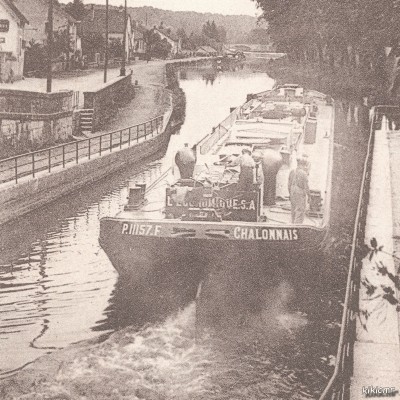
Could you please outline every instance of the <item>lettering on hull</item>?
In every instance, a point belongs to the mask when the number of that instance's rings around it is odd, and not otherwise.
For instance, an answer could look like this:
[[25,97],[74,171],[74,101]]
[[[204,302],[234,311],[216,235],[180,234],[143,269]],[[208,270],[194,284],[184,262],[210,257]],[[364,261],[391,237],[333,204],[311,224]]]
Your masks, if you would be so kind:
[[205,208],[210,208],[232,210],[241,210],[256,211],[256,201],[252,199],[245,199],[231,198],[225,199],[217,197],[211,198],[203,198],[197,202],[192,202],[184,201],[180,203],[174,202],[170,195],[167,195],[166,202],[167,207],[182,206],[188,208],[188,207]]
[[[230,230],[230,238],[236,240],[249,240],[272,241],[299,241],[299,230],[296,228],[274,228],[254,227],[236,226],[232,230],[228,228],[228,233]],[[121,235],[162,237],[162,225],[139,223],[124,222],[122,225]],[[164,229],[164,235],[171,236],[167,233]],[[195,233],[196,227],[194,226],[191,226]],[[199,231],[200,237],[202,236]],[[200,227],[196,229],[201,229]]]
[[298,233],[298,229],[294,228],[264,228],[258,227],[254,228],[250,227],[234,227],[233,237],[238,240],[254,240],[277,241],[297,241],[299,237]]
[[161,232],[161,226],[159,225],[144,224],[128,223],[123,223],[122,226],[122,232],[120,232],[124,235],[145,236],[160,236]]

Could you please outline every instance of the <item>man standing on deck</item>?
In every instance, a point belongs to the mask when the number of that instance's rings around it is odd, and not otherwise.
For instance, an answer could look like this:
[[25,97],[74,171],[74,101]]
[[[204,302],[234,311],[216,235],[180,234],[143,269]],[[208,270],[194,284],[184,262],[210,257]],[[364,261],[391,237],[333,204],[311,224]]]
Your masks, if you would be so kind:
[[242,151],[242,155],[238,157],[227,165],[230,167],[240,165],[240,171],[239,180],[237,186],[237,191],[249,191],[253,190],[253,180],[254,182],[253,170],[255,167],[255,163],[251,155],[251,150],[245,147]]
[[288,187],[290,196],[291,208],[291,217],[292,223],[302,224],[304,222],[306,207],[307,197],[310,193],[308,182],[307,165],[307,160],[303,159],[297,159],[297,168],[291,171],[289,175]]

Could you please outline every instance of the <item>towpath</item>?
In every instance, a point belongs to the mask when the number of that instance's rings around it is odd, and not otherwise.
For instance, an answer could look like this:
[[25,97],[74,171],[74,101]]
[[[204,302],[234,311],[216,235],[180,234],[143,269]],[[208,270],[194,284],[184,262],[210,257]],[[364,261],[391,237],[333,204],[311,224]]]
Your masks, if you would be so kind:
[[398,162],[398,157],[400,146],[400,131],[390,129],[388,121],[384,116],[381,129],[376,131],[371,176],[368,211],[365,232],[365,241],[368,245],[373,238],[378,242],[377,247],[383,246],[382,250],[365,258],[362,263],[359,302],[360,315],[357,321],[356,338],[354,346],[354,364],[350,392],[350,400],[357,400],[367,397],[400,397],[400,358],[399,329],[398,286],[400,234],[400,170]]
[[[108,132],[143,123],[163,114],[166,108],[170,105],[168,97],[165,90],[165,65],[169,63],[178,63],[181,61],[186,63],[204,60],[204,58],[189,58],[181,60],[153,60],[149,62],[143,61],[137,61],[127,66],[126,73],[128,74],[132,72],[132,80],[134,84],[137,80],[138,85],[135,90],[135,96],[133,100],[118,111],[118,113],[105,124],[100,132],[96,132],[96,134]],[[83,108],[84,97],[83,94],[86,91],[94,91],[104,87],[104,71],[99,69],[94,69],[90,70],[82,70],[67,72],[55,73],[52,82],[52,91],[71,90],[79,93],[78,107]],[[0,89],[10,89],[43,92],[46,92],[46,79],[40,78],[26,78],[26,79],[10,83],[0,83]],[[107,76],[107,84],[115,80],[120,76],[120,67],[115,68],[109,68]]]

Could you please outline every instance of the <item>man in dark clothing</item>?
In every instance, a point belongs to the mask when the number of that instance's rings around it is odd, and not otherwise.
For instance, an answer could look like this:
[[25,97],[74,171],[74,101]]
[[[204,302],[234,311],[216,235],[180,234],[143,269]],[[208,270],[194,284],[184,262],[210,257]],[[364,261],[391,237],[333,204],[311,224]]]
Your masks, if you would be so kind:
[[291,217],[292,223],[302,224],[304,222],[306,207],[307,198],[310,194],[308,183],[307,165],[307,161],[303,159],[297,159],[297,166],[296,170],[292,170],[289,175],[288,187],[290,196],[291,208]]
[[255,166],[255,163],[251,155],[251,149],[246,148],[242,150],[242,155],[238,157],[233,161],[229,163],[228,167],[240,165],[240,171],[239,180],[237,186],[237,191],[249,191],[253,190],[254,173],[253,170]]
[[263,153],[263,157],[262,161],[264,177],[264,205],[269,206],[275,205],[276,201],[276,195],[277,175],[283,163],[282,155],[278,151],[271,149],[266,149]]

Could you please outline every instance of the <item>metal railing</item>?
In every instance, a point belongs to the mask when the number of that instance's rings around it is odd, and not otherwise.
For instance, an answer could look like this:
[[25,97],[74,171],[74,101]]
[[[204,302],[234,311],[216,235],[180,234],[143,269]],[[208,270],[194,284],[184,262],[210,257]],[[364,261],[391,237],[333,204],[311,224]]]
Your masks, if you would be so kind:
[[164,116],[160,116],[143,123],[125,128],[119,130],[64,144],[0,160],[0,184],[12,181],[18,183],[19,179],[28,176],[35,177],[39,172],[46,171],[50,173],[54,168],[58,167],[65,168],[73,163],[78,164],[83,161],[109,153],[136,144],[142,139],[146,139],[157,135],[163,131]]
[[228,117],[224,120],[217,126],[213,128],[212,132],[205,137],[197,143],[199,150],[200,154],[204,155],[209,152],[212,147],[225,135],[232,126],[238,117],[241,111],[241,107],[238,107],[230,113]]
[[350,398],[350,384],[353,373],[353,356],[354,344],[356,340],[356,323],[359,306],[360,273],[362,260],[365,255],[363,251],[364,243],[366,218],[368,209],[370,183],[374,142],[375,131],[378,114],[375,112],[371,121],[369,138],[367,150],[367,155],[365,160],[354,228],[345,297],[339,341],[335,367],[333,374],[319,400],[346,400]]

